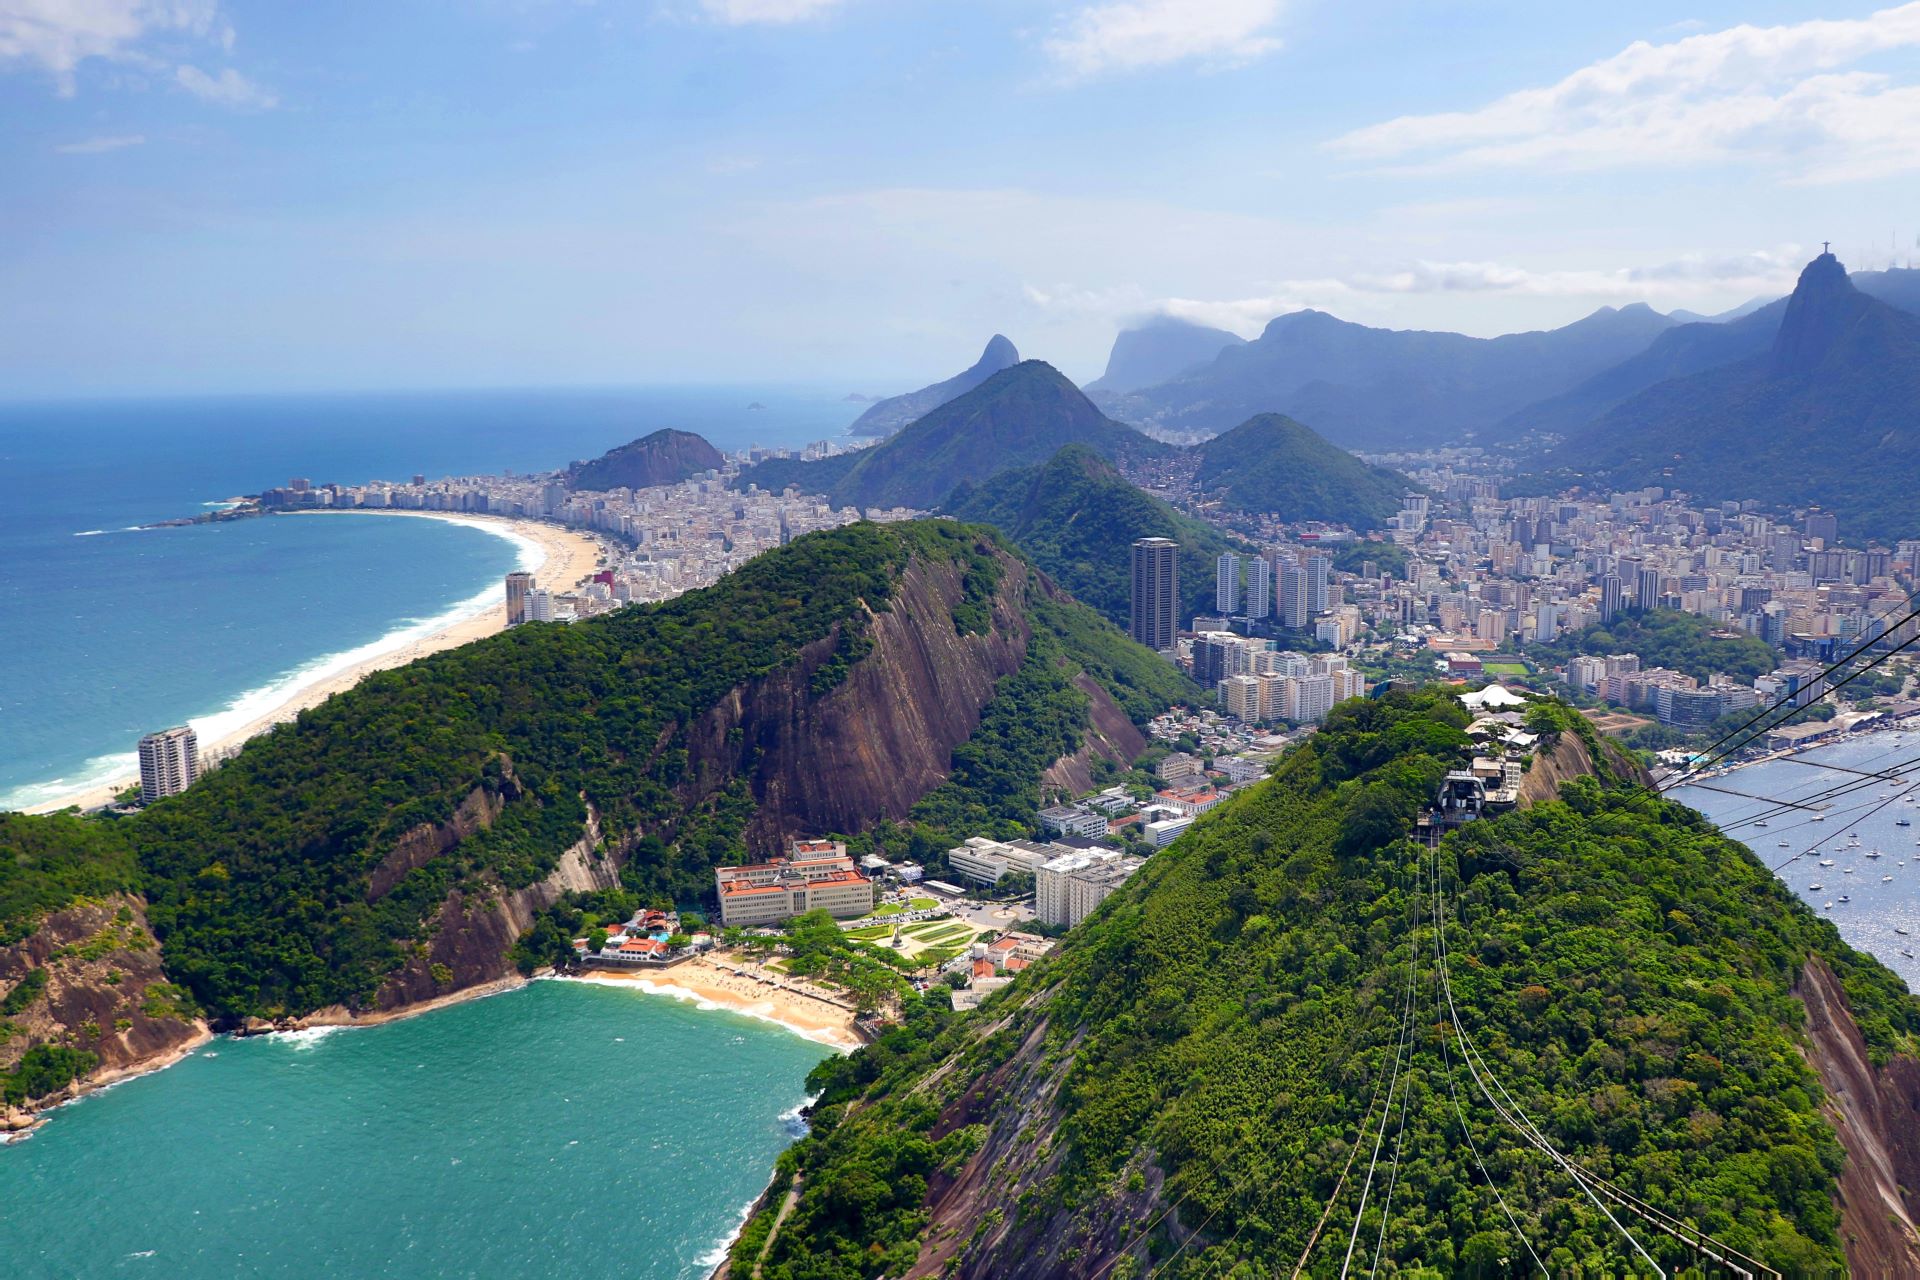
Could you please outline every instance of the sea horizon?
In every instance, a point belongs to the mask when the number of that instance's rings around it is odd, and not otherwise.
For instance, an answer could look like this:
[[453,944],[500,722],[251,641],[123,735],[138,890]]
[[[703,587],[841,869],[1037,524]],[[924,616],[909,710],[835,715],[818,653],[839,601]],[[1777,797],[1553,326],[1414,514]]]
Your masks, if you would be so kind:
[[350,484],[422,473],[434,476],[554,470],[666,425],[699,431],[721,449],[794,446],[842,432],[861,407],[820,393],[785,398],[768,384],[743,384],[692,391],[679,387],[608,392],[484,392],[194,396],[0,404],[0,465],[10,472],[21,498],[0,515],[0,589],[21,602],[20,621],[0,647],[0,727],[9,746],[0,759],[0,809],[40,806],[127,774],[139,733],[186,721],[209,743],[308,685],[486,608],[505,573],[538,555],[506,528],[421,520],[262,520],[150,530],[155,521],[194,515],[298,475]]

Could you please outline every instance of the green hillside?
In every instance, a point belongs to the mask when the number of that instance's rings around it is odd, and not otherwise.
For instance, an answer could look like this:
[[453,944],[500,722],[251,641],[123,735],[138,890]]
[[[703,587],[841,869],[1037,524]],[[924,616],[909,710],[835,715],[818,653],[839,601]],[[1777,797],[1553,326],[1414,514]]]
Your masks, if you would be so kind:
[[1330,443],[1302,423],[1280,414],[1260,414],[1199,446],[1195,489],[1240,512],[1274,512],[1290,521],[1314,520],[1348,525],[1363,531],[1379,527],[1400,509],[1402,497],[1417,485],[1391,469],[1371,466]]
[[[377,675],[259,739],[188,791],[111,827],[69,817],[7,817],[0,831],[19,851],[0,895],[8,920],[128,883],[132,848],[169,973],[217,1017],[276,1016],[342,1003],[361,1008],[414,949],[453,890],[486,896],[539,882],[597,811],[608,851],[634,841],[618,879],[633,893],[687,900],[711,891],[710,867],[743,852],[742,832],[755,813],[762,758],[730,740],[701,747],[697,722],[728,695],[751,682],[798,670],[801,695],[819,700],[848,679],[875,644],[873,618],[898,607],[909,567],[956,578],[952,611],[930,619],[922,602],[913,615],[954,663],[978,661],[986,642],[1012,642],[1018,669],[993,682],[972,737],[953,744],[951,775],[912,811],[927,840],[960,836],[947,824],[1007,825],[1032,814],[1042,770],[1079,746],[1090,720],[1090,697],[1072,682],[1083,670],[1137,721],[1191,691],[1179,674],[1078,604],[1050,593],[990,530],[942,521],[886,526],[858,525],[809,536],[755,559],[710,588],[572,625],[526,626]],[[497,815],[440,848],[419,846],[417,833],[492,804]],[[875,780],[855,775],[838,781],[858,805]],[[889,697],[911,701],[927,691],[894,684]]]
[[1159,455],[1168,449],[1129,427],[1109,420],[1068,380],[1045,362],[1029,360],[995,374],[981,385],[941,405],[879,445],[855,453],[814,462],[775,460],[745,469],[737,482],[777,490],[793,483],[805,491],[825,494],[837,505],[852,504],[863,508],[905,506],[926,510],[936,509],[961,482],[979,483],[1005,470],[1039,464],[1068,444],[1083,443],[1104,457]]
[[1144,537],[1167,537],[1180,543],[1181,620],[1214,607],[1215,559],[1228,550],[1250,551],[1248,547],[1135,486],[1087,445],[1068,445],[1041,466],[1000,473],[978,486],[962,485],[950,496],[944,513],[963,520],[992,524],[1018,545],[1058,583],[1119,626],[1126,627],[1130,611],[1132,542]]
[[[1340,1276],[1348,1258],[1371,1274],[1611,1276],[1647,1272],[1645,1260],[1565,1171],[1562,1159],[1789,1275],[1837,1275],[1845,1268],[1834,1188],[1845,1158],[1809,1058],[1795,982],[1816,962],[1837,972],[1874,1062],[1914,1053],[1920,1006],[1888,970],[1851,950],[1749,854],[1687,810],[1621,784],[1612,765],[1565,785],[1561,800],[1471,824],[1432,851],[1403,837],[1435,779],[1467,756],[1466,712],[1445,692],[1346,703],[1264,783],[1243,793],[1157,856],[1050,957],[972,1014],[927,1009],[868,1049],[818,1068],[813,1132],[780,1161],[771,1201],[793,1188],[798,1199],[777,1233],[766,1214],[749,1223],[733,1256],[769,1280],[948,1274],[1034,1280],[1044,1277]],[[1692,1247],[1648,1225],[1609,1194],[1606,1203],[1668,1275],[1697,1275]],[[1580,756],[1601,747],[1570,708],[1537,712],[1547,742]],[[1536,1124],[1547,1155],[1493,1104]]]

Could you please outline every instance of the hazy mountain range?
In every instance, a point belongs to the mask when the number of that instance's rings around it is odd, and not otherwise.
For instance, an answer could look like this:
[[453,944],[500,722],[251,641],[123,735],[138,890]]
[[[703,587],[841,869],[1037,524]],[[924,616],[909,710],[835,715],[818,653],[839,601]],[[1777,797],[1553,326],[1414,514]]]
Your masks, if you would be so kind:
[[849,428],[849,433],[860,438],[890,435],[945,403],[980,385],[995,374],[1020,362],[1020,356],[1012,341],[997,333],[989,341],[975,364],[955,376],[908,393],[879,400],[871,405]]

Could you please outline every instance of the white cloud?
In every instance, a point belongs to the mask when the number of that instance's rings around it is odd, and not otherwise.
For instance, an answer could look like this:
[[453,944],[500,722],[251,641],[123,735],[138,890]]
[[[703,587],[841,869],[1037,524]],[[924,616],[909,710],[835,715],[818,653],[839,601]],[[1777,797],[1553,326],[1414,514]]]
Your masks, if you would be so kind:
[[1640,41],[1551,85],[1514,92],[1475,110],[1401,117],[1345,134],[1328,144],[1336,152],[1417,172],[1538,167],[1597,169],[1617,166],[1703,164],[1750,158],[1791,167],[1803,181],[1833,181],[1920,167],[1920,86],[1901,84],[1884,72],[1843,69],[1874,54],[1920,46],[1920,0],[1855,19],[1823,19],[1773,27],[1739,26],[1662,43]]
[[269,109],[277,104],[277,97],[230,67],[212,76],[194,66],[183,64],[176,69],[176,82],[189,93],[204,100],[225,106],[237,108]]
[[1270,31],[1281,15],[1282,0],[1111,0],[1081,7],[1066,17],[1059,34],[1043,42],[1047,54],[1072,78],[1085,78],[1112,71],[1127,71],[1192,60],[1231,65],[1249,62],[1281,47]]
[[729,25],[776,24],[791,24],[823,16],[838,6],[843,0],[701,0],[702,7],[709,16]]
[[99,136],[56,146],[52,149],[59,154],[81,155],[105,153],[145,144],[145,135],[121,135],[117,136]]
[[[62,97],[76,93],[76,69],[92,58],[164,75],[172,61],[164,52],[176,53],[188,42],[227,54],[233,49],[234,33],[219,11],[216,0],[0,0],[0,71],[12,66],[36,68],[51,74]],[[230,68],[213,75],[184,63],[172,69],[175,84],[199,97],[227,106],[265,108],[275,105],[275,97]]]
[[0,63],[33,64],[53,74],[64,96],[73,93],[73,71],[86,59],[146,61],[135,46],[150,35],[173,33],[202,38],[226,39],[214,0],[0,0]]

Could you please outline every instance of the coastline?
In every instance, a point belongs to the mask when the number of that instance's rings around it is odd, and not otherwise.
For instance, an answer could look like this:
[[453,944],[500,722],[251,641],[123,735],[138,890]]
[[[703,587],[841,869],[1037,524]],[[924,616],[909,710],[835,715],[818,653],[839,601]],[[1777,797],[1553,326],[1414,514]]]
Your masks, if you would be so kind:
[[[486,604],[474,596],[472,611],[463,610],[429,632],[414,635],[403,629],[361,648],[368,652],[350,664],[330,671],[321,657],[310,679],[289,679],[274,702],[201,743],[202,754],[224,753],[238,748],[245,741],[349,688],[374,671],[388,670],[506,629],[504,590],[495,590]],[[312,511],[291,514],[336,518],[360,516],[434,519],[473,527],[516,543],[522,548],[522,567],[566,590],[593,572],[600,561],[600,545],[587,534],[545,522],[466,513],[358,510],[335,512]],[[84,810],[108,805],[116,794],[139,779],[131,772],[26,806],[24,812],[45,813],[76,806]]]
[[217,1037],[204,1020],[194,1019],[194,1033],[188,1040],[141,1060],[99,1072],[70,1086],[68,1096],[29,1108],[0,1105],[0,1146],[25,1139],[47,1122],[53,1112],[96,1093],[137,1078],[165,1070],[188,1058]]
[[695,1003],[696,1007],[721,1009],[772,1023],[845,1054],[865,1044],[855,1027],[855,1011],[839,997],[801,981],[766,972],[746,962],[721,956],[698,958],[658,971],[601,970],[565,980],[632,989]]

